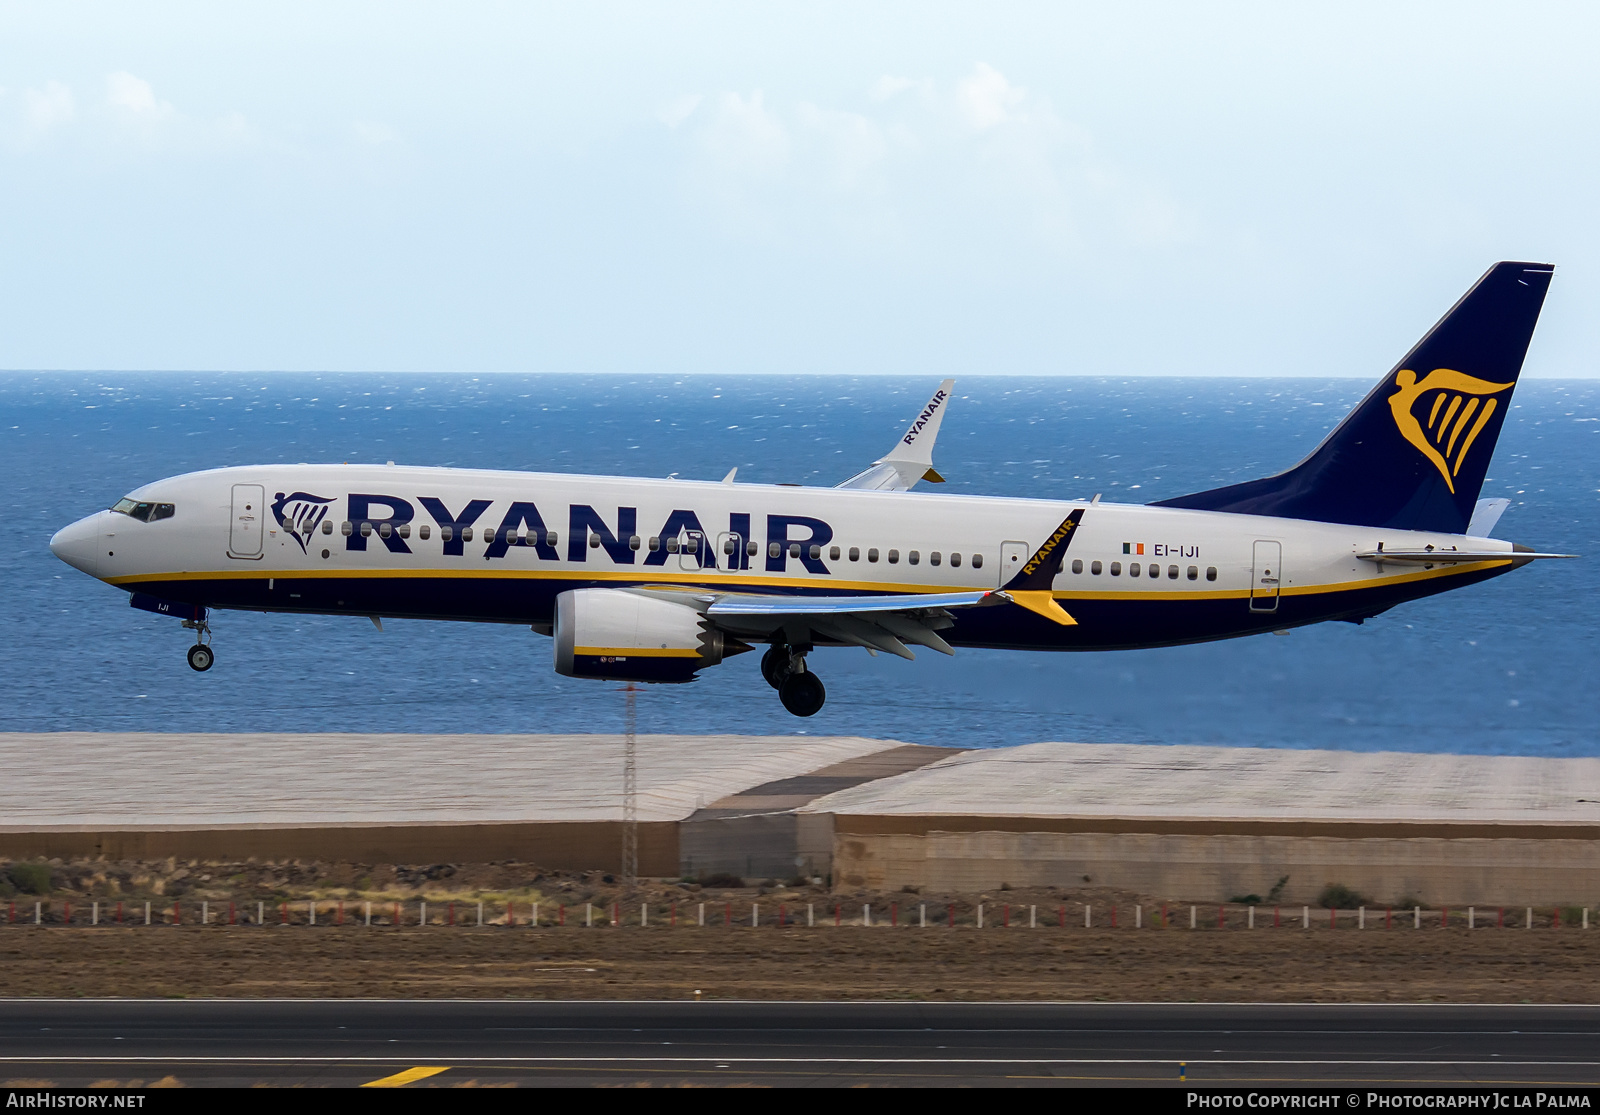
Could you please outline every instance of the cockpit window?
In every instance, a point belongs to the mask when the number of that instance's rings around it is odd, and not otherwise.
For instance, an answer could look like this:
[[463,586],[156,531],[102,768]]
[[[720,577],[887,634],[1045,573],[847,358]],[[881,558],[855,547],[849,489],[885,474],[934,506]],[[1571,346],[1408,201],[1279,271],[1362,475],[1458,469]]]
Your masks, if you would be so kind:
[[137,501],[124,497],[112,506],[111,511],[128,515],[140,521],[151,522],[172,517],[175,512],[175,505],[170,503],[160,503],[144,501]]

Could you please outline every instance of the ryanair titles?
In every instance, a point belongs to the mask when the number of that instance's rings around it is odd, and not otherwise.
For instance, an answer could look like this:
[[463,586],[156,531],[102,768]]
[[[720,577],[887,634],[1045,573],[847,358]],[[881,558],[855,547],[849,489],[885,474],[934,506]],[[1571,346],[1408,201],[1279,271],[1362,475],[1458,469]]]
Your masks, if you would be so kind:
[[939,389],[902,438],[904,445],[912,445],[919,434],[948,399],[948,394],[945,390]]
[[[792,559],[810,573],[828,574],[821,549],[833,540],[833,528],[821,519],[804,515],[766,514],[763,538],[753,534],[752,513],[729,513],[727,526],[704,523],[693,509],[673,509],[653,535],[641,537],[637,507],[616,507],[611,516],[587,504],[568,504],[565,523],[549,521],[534,501],[511,501],[496,524],[490,511],[496,501],[472,498],[454,510],[438,497],[421,496],[411,499],[380,493],[350,493],[346,498],[346,519],[338,526],[347,551],[365,551],[375,542],[398,554],[413,553],[409,539],[429,539],[436,529],[444,556],[465,556],[465,542],[484,541],[483,560],[504,559],[514,546],[530,549],[539,560],[583,563],[603,553],[615,565],[665,566],[670,561],[703,569],[749,570],[761,561],[766,572],[786,572]],[[298,538],[308,520],[273,508],[280,527]],[[279,505],[320,498],[297,492],[287,499],[279,492]]]

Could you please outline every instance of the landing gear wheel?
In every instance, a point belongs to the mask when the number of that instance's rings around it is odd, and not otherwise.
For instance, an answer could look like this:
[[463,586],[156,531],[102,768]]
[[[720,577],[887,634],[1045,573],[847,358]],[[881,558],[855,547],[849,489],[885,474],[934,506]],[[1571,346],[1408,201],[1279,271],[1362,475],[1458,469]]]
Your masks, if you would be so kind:
[[789,712],[797,716],[806,717],[813,715],[823,707],[825,700],[825,688],[819,678],[812,672],[789,674],[779,688],[780,701]]
[[203,672],[210,669],[214,661],[214,656],[209,646],[200,643],[190,647],[187,653],[188,665],[197,672]]
[[780,689],[784,677],[789,673],[790,656],[786,648],[774,644],[763,654],[760,664],[761,673],[767,682],[775,689]]

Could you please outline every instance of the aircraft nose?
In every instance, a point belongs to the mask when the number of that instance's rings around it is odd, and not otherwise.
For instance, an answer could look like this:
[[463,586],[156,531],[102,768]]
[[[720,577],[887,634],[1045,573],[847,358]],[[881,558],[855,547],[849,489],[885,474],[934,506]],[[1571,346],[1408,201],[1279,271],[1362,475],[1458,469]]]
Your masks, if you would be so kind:
[[75,568],[92,575],[96,574],[102,516],[106,513],[102,512],[79,520],[57,531],[50,541],[50,549],[56,557]]

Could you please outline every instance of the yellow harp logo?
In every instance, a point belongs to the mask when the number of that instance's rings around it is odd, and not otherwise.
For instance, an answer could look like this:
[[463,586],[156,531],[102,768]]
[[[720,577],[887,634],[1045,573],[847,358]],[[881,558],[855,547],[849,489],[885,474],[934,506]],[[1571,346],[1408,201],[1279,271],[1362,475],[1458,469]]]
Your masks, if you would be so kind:
[[[1432,462],[1445,480],[1451,494],[1455,492],[1453,481],[1474,442],[1497,408],[1498,400],[1490,396],[1512,388],[1512,383],[1494,383],[1449,369],[1434,369],[1419,381],[1414,370],[1406,369],[1397,372],[1395,380],[1396,392],[1388,399],[1397,427],[1402,436]],[[1416,412],[1418,402],[1431,395],[1425,424]]]

